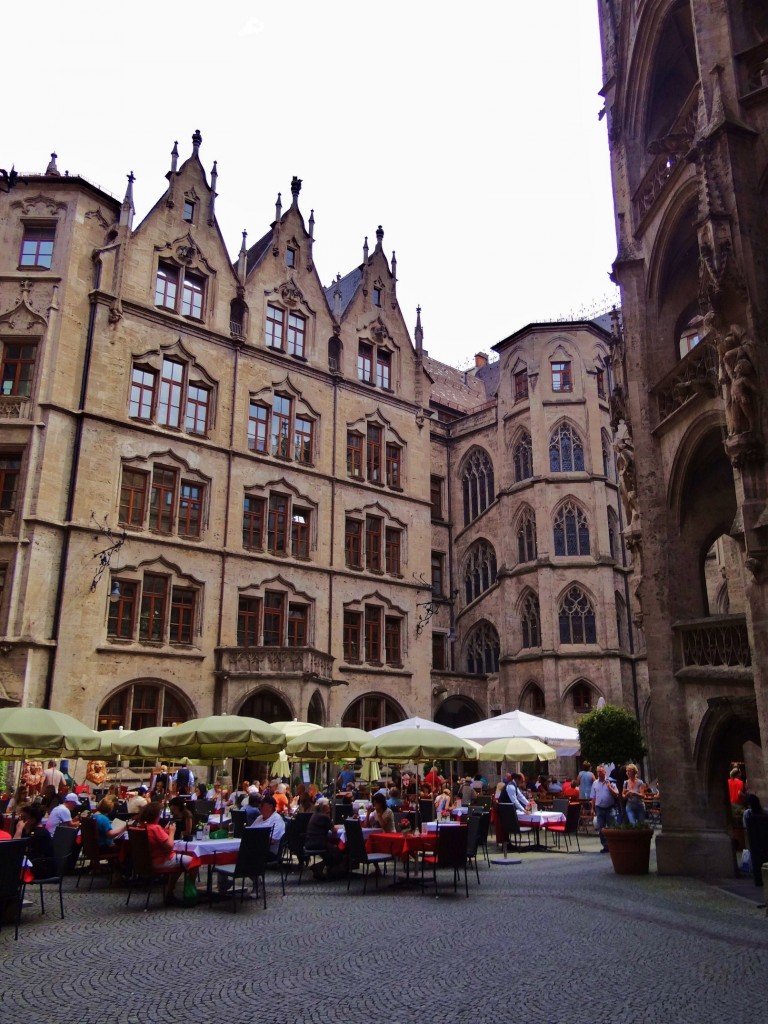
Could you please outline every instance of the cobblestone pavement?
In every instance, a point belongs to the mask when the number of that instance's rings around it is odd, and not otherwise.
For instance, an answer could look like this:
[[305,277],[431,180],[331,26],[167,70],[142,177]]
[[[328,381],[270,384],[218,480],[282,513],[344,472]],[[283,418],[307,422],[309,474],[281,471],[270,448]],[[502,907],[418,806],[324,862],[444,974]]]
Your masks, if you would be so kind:
[[765,1020],[768,991],[768,919],[755,903],[694,880],[657,877],[654,866],[648,878],[615,876],[608,857],[598,855],[595,839],[581,840],[582,854],[523,853],[521,865],[480,867],[481,886],[470,876],[470,899],[449,892],[437,899],[414,890],[390,890],[391,875],[363,898],[361,883],[354,879],[349,895],[344,882],[289,881],[284,900],[276,876],[268,879],[268,909],[253,899],[233,915],[228,903],[188,910],[162,907],[156,890],[147,914],[138,895],[126,910],[124,892],[97,880],[90,894],[67,879],[64,922],[51,892],[45,917],[39,915],[38,893],[29,893],[35,905],[25,908],[19,942],[7,925],[0,935],[3,987],[0,1022],[98,1024],[194,1023],[216,1021],[255,1024],[364,1022],[457,1024],[517,1020],[546,1024],[695,1024]]

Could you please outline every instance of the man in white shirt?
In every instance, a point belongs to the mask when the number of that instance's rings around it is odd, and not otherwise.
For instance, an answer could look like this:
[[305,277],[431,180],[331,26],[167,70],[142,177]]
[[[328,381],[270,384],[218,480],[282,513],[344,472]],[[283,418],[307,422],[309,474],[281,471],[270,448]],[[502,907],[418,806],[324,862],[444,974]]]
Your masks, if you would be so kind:
[[77,816],[80,801],[77,795],[73,793],[67,793],[64,800],[49,812],[45,826],[48,832],[52,835],[59,825],[71,824],[73,813]]
[[277,857],[280,841],[285,832],[285,820],[276,813],[276,802],[271,793],[267,793],[263,798],[260,805],[261,813],[248,828],[272,828],[270,851],[272,856]]

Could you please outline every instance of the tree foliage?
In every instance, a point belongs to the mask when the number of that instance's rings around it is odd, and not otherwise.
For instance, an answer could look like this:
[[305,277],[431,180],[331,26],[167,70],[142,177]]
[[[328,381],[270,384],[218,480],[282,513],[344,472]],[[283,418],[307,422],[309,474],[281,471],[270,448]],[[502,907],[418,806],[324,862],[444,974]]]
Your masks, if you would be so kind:
[[590,712],[582,717],[578,727],[582,757],[593,765],[614,762],[618,765],[633,761],[639,761],[646,753],[639,724],[634,716],[630,712],[615,706],[607,705],[601,709]]

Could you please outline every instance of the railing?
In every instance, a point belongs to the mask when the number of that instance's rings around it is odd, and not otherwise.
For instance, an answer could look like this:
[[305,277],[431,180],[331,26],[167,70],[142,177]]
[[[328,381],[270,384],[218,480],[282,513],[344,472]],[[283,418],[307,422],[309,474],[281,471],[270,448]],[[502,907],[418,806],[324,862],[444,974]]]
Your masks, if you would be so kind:
[[710,667],[751,668],[751,654],[745,617],[740,615],[712,617],[676,624],[674,628],[680,638],[682,646],[683,664],[687,667]]
[[29,418],[31,409],[31,401],[28,397],[10,396],[0,396],[0,419],[25,419]]
[[717,352],[713,343],[706,341],[700,343],[687,354],[652,390],[656,398],[659,424],[697,395],[704,394],[708,397],[714,397],[719,393]]
[[240,321],[230,320],[230,334],[235,337],[241,338],[244,336],[243,325]]
[[311,676],[320,680],[331,681],[334,658],[312,648],[270,647],[237,647],[233,648],[219,648],[217,652],[219,669],[233,676],[243,675],[252,676],[257,674]]
[[683,160],[688,147],[686,140],[692,140],[695,132],[698,112],[698,86],[696,86],[688,97],[678,117],[667,133],[668,140],[674,136],[676,140],[674,151],[662,153],[654,159],[643,178],[633,197],[635,228],[658,200],[678,164]]

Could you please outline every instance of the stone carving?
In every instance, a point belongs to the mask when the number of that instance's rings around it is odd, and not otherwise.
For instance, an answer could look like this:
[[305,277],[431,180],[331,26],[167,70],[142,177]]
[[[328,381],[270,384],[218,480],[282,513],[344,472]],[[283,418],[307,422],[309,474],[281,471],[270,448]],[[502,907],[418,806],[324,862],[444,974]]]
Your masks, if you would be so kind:
[[25,784],[30,795],[33,795],[41,792],[44,778],[44,771],[42,762],[33,760],[24,762],[21,774],[21,782]]
[[633,442],[625,421],[620,420],[613,443],[613,448],[616,454],[616,462],[619,479],[619,485],[628,524],[627,530],[632,533],[639,532],[640,526],[640,519],[637,501],[637,482]]
[[101,760],[92,760],[88,762],[85,779],[97,786],[103,785],[107,778],[107,765],[105,761]]
[[720,359],[720,381],[725,387],[726,418],[730,435],[758,431],[759,398],[759,382],[756,364],[757,354],[754,344],[746,331],[736,325],[731,325],[727,332],[718,339],[718,352]]

